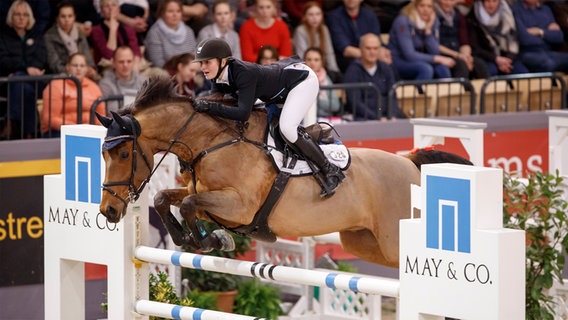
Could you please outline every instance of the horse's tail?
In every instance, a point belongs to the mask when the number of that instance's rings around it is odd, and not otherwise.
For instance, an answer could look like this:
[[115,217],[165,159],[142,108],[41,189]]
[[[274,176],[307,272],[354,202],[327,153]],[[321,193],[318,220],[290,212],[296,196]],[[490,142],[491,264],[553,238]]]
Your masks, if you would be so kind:
[[469,165],[473,165],[473,163],[467,159],[455,154],[439,150],[435,150],[431,147],[424,148],[415,148],[408,154],[404,156],[408,158],[415,164],[418,169],[420,169],[422,164],[439,163],[453,163]]

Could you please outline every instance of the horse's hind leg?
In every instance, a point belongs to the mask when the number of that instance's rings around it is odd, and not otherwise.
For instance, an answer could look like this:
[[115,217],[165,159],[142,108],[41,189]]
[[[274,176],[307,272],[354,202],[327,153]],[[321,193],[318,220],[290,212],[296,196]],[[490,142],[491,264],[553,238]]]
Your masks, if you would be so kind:
[[[340,231],[340,237],[343,249],[347,252],[359,257],[364,260],[382,265],[393,267],[398,267],[398,255],[389,257],[387,257],[379,245],[379,241],[370,230],[366,229],[354,231]],[[391,244],[394,245],[399,240],[397,239]],[[395,251],[398,252],[398,247]]]
[[196,247],[197,245],[189,233],[189,232],[184,229],[180,223],[174,216],[170,210],[171,205],[178,207],[181,205],[182,201],[188,194],[187,188],[181,188],[179,189],[172,189],[162,190],[157,193],[154,198],[154,206],[173,241],[176,245],[180,246],[188,243],[191,246]]

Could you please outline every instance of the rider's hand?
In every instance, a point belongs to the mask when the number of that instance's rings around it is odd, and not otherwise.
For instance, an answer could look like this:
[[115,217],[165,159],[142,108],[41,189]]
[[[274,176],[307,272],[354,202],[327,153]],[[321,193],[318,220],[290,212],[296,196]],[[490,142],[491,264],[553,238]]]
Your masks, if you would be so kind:
[[211,104],[209,101],[201,100],[197,100],[195,101],[194,102],[194,107],[195,111],[200,112],[206,112],[210,110],[211,108]]

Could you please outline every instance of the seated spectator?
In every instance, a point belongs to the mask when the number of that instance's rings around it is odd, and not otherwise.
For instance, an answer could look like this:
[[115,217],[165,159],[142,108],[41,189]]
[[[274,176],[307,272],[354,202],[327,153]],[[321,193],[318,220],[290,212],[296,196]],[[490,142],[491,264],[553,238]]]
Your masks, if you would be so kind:
[[136,31],[138,35],[140,40],[142,40],[143,36],[146,32],[148,28],[149,10],[149,4],[147,0],[120,0],[120,12],[117,17],[119,22],[132,28]]
[[[26,0],[31,9],[35,22],[33,27],[33,31],[40,34],[44,34],[48,28],[50,24],[50,7],[48,2],[44,0]],[[7,20],[9,17],[8,13],[14,1],[12,0],[2,0],[0,3],[0,31],[4,31],[8,27]]]
[[182,0],[183,7],[182,8],[182,19],[197,35],[203,27],[212,23],[212,21],[208,15],[209,9],[206,3],[212,0]]
[[[371,10],[361,5],[361,0],[343,0],[343,5],[340,6],[327,13],[326,22],[330,32],[335,52],[335,56],[339,68],[343,73],[354,59],[360,58],[361,54],[359,46],[359,40],[364,34],[371,33],[379,36],[381,31],[378,19]],[[382,45],[379,54],[380,60],[388,64],[392,64],[390,51]]]
[[327,69],[335,71],[339,71],[337,64],[330,34],[328,28],[324,23],[321,5],[314,1],[309,1],[304,5],[301,24],[295,29],[292,42],[293,42],[295,52],[298,56],[303,57],[306,50],[311,47],[318,47],[322,53],[324,53],[327,64]]
[[196,48],[196,39],[193,30],[184,24],[182,20],[182,3],[178,0],[161,0],[159,4],[157,13],[159,18],[152,26],[147,33],[145,41],[145,54],[154,67],[162,68],[165,62],[170,58],[175,55],[189,52],[194,53]]
[[[376,85],[381,93],[379,97],[374,90],[366,90],[364,89],[347,91],[347,99],[346,110],[352,112],[355,120],[367,120],[386,119],[388,116],[388,95],[390,88],[395,84],[395,77],[389,65],[379,60],[380,41],[378,36],[372,33],[370,33],[361,37],[360,45],[361,57],[353,62],[345,72],[344,83],[353,83],[370,82]],[[391,112],[393,117],[404,117],[395,99],[394,108]]]
[[53,73],[58,74],[66,71],[66,66],[69,56],[77,52],[83,54],[87,60],[87,76],[92,79],[99,79],[97,72],[96,67],[92,57],[87,39],[80,31],[78,27],[75,23],[75,14],[73,5],[70,2],[62,1],[57,8],[57,13],[56,22],[46,33],[44,37],[47,53],[49,73]]
[[117,0],[101,0],[100,3],[101,14],[103,18],[102,23],[94,27],[91,34],[91,39],[93,50],[95,63],[103,68],[111,66],[111,60],[116,49],[121,46],[129,46],[136,57],[134,67],[137,72],[143,69],[140,46],[134,29],[129,26],[122,23],[117,19],[119,14],[119,8]]
[[178,94],[190,97],[197,97],[202,91],[210,89],[210,84],[208,87],[205,83],[205,80],[200,72],[200,65],[197,63],[192,63],[195,58],[193,54],[188,53],[175,56],[168,60],[164,66],[164,68],[175,81],[177,85]]
[[242,55],[243,61],[254,62],[258,55],[258,51],[265,45],[271,45],[276,48],[279,54],[280,58],[285,58],[292,55],[292,45],[290,33],[287,25],[281,20],[276,17],[276,7],[275,0],[256,0],[256,16],[247,20],[240,28],[240,36]]
[[523,64],[532,72],[552,72],[557,71],[568,72],[568,53],[554,51],[554,46],[559,46],[563,44],[564,40],[564,35],[552,12],[549,7],[540,3],[540,0],[519,0],[512,6],[513,13],[518,29],[520,49],[520,58]]
[[548,5],[551,9],[554,15],[556,21],[560,27],[565,37],[565,41],[556,49],[563,52],[568,52],[568,1],[559,1],[545,1],[545,5]]
[[233,57],[237,59],[242,59],[239,34],[233,30],[233,21],[235,17],[235,13],[227,0],[217,0],[212,8],[214,23],[207,25],[200,31],[197,39],[197,43],[200,43],[204,40],[210,38],[223,38],[229,45],[233,53]]
[[[75,16],[76,24],[83,35],[87,38],[90,36],[93,26],[100,24],[101,18],[99,12],[99,0],[66,0],[73,5],[75,12]],[[57,16],[57,7],[60,1],[58,0],[49,0],[51,9],[51,20],[54,24]]]
[[258,64],[262,65],[266,65],[277,62],[280,59],[279,54],[275,47],[274,47],[270,45],[266,45],[262,47],[258,53],[258,56],[255,62]]
[[[318,78],[320,86],[329,86],[341,82],[341,75],[339,72],[329,71],[326,67],[326,63],[325,58],[320,48],[316,47],[311,47],[306,50],[303,56],[304,61],[316,74]],[[344,93],[342,90],[320,90],[317,100],[317,117],[329,117],[337,115],[341,110]]]
[[[55,138],[60,137],[61,126],[65,124],[77,124],[78,99],[77,94],[77,88],[75,82],[68,79],[62,80],[53,80],[43,91],[43,104],[41,127],[41,131],[44,138]],[[87,61],[85,56],[79,53],[75,53],[70,56],[67,64],[67,73],[77,78],[81,82],[82,101],[81,103],[82,111],[81,115],[83,124],[88,124],[90,120],[90,108],[95,100],[102,96],[102,92],[97,84],[86,77],[87,67]],[[105,114],[104,105],[100,104],[95,111],[101,114]]]
[[[19,76],[35,76],[44,75],[47,55],[44,40],[41,33],[34,28],[35,20],[30,6],[25,0],[15,0],[8,11],[6,23],[9,26],[0,33],[0,76],[4,77]],[[8,102],[8,130],[13,138],[35,138],[37,127],[36,87],[33,82],[16,82],[8,85],[8,93],[10,98]]]
[[451,57],[455,62],[455,66],[451,68],[452,77],[470,79],[487,78],[489,74],[484,61],[478,57],[473,57],[469,39],[468,30],[465,17],[456,7],[457,0],[436,0],[434,5],[440,24],[439,32],[440,50],[441,54]]
[[[305,5],[310,2],[315,2],[321,9],[322,0],[282,0],[282,7],[283,11],[287,14],[292,28],[297,28],[302,21],[304,15]],[[302,54],[297,53],[301,58],[303,55],[303,51]]]
[[[124,99],[123,104],[127,105],[133,102],[139,89],[141,88],[146,78],[146,77],[139,75],[135,70],[135,56],[131,48],[127,46],[121,46],[116,49],[112,58],[112,70],[107,70],[99,83],[103,96],[123,95]],[[107,104],[107,114],[111,111],[118,111],[120,104],[116,101],[109,101]]]
[[404,7],[411,1],[407,0],[364,0],[365,4],[374,12],[378,19],[380,23],[381,31],[384,33],[389,33],[394,20],[399,14],[403,7]]
[[450,69],[455,65],[455,61],[451,58],[440,55],[440,44],[438,36],[439,32],[439,23],[433,8],[433,0],[413,0],[404,8],[394,22],[390,32],[389,41],[389,46],[392,55],[393,63],[402,79],[413,80],[428,80],[436,78],[451,78],[451,73]]
[[518,57],[519,51],[518,33],[514,17],[510,7],[506,0],[478,0],[474,2],[473,7],[467,17],[471,45],[473,51],[473,55],[482,58],[485,62],[488,68],[490,75],[527,73],[528,70]]

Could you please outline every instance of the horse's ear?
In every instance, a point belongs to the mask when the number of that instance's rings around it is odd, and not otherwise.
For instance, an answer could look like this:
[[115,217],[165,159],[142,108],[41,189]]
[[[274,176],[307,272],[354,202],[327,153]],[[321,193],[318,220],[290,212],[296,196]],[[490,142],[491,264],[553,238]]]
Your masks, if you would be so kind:
[[112,122],[112,118],[103,116],[96,112],[95,113],[95,114],[97,118],[102,125],[107,128],[110,126]]
[[113,118],[117,123],[120,127],[122,127],[126,128],[126,124],[122,117],[115,112],[113,111],[111,111],[111,114]]

